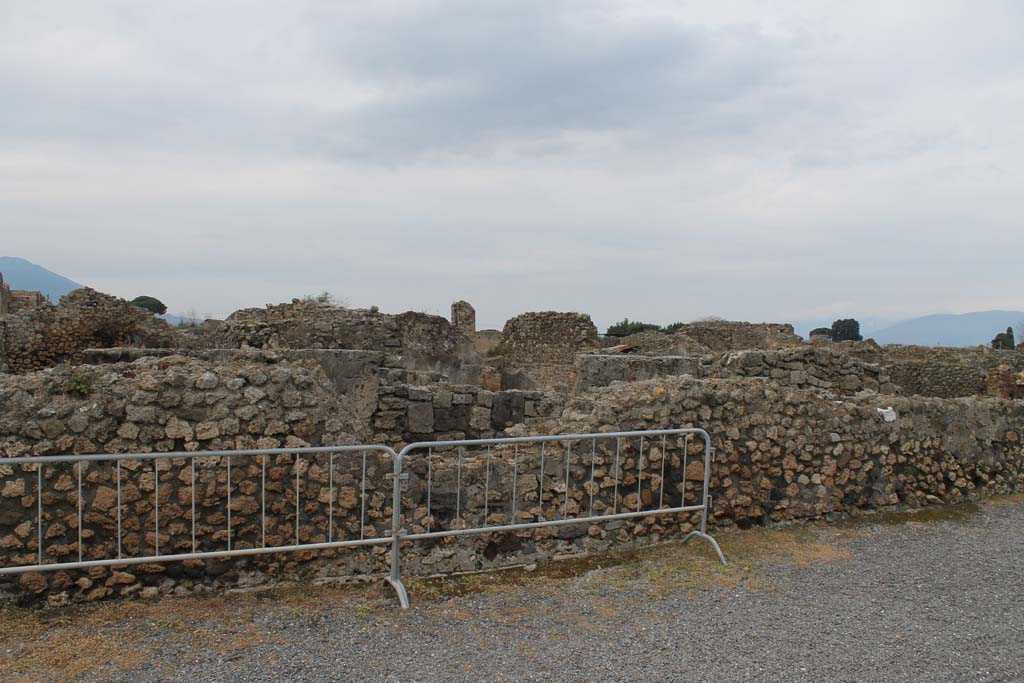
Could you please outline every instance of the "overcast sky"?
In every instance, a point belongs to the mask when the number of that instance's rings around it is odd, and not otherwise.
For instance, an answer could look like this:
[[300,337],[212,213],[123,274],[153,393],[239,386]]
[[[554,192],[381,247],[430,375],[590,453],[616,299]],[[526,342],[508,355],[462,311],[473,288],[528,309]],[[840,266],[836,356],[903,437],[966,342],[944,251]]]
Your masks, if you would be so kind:
[[837,2],[578,2],[551,0],[416,2],[0,1],[0,255],[21,256],[85,284],[122,296],[155,295],[173,310],[218,314],[327,289],[356,305],[447,314],[450,302],[464,297],[477,307],[479,325],[497,327],[509,316],[530,310],[584,310],[602,327],[625,316],[664,323],[710,315],[758,321],[845,317],[892,317],[1024,306],[1019,274],[1024,264],[1024,4],[1017,0]]

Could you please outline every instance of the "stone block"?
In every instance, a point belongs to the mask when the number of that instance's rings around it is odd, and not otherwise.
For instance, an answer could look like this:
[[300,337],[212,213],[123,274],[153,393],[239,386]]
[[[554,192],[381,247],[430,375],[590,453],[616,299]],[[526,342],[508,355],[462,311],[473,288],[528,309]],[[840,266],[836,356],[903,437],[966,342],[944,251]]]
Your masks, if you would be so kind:
[[434,429],[434,410],[431,402],[411,402],[408,407],[408,431],[412,433],[421,434],[433,433]]
[[480,406],[474,406],[471,412],[469,425],[472,430],[479,431],[483,431],[491,429],[491,408]]

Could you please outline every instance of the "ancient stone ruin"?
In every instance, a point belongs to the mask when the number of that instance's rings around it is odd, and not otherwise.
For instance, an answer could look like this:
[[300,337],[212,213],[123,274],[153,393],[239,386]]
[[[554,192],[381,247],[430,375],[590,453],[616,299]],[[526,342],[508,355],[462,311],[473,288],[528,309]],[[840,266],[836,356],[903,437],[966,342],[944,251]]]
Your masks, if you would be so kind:
[[[109,464],[47,466],[40,472],[16,466],[19,457],[60,454],[240,450],[351,444],[389,445],[515,435],[699,427],[711,432],[717,456],[709,473],[715,525],[749,526],[961,501],[1023,487],[1024,351],[882,346],[870,342],[804,342],[787,324],[708,321],[616,339],[601,338],[588,315],[562,312],[524,313],[509,320],[501,331],[476,330],[475,309],[463,300],[452,305],[451,320],[420,313],[391,314],[303,300],[238,311],[226,319],[179,330],[120,299],[82,288],[54,304],[0,288],[0,554],[0,565],[31,563],[40,551],[35,516],[37,476],[42,481],[43,557],[54,562],[78,558],[77,510],[83,511],[83,534],[96,558],[115,549],[115,500],[122,495],[124,551],[211,549],[227,541],[225,499],[230,490],[234,547],[386,531],[390,522],[389,460],[374,452],[348,458],[237,459],[229,478],[218,458],[199,464],[194,489],[187,459],[165,460],[154,469],[135,464],[115,473]],[[405,523],[413,534],[458,514],[491,522],[539,514],[556,499],[565,511],[647,503],[658,488],[680,498],[696,493],[704,477],[697,443],[650,444],[647,452],[615,453],[556,453],[538,478],[503,451],[466,453],[463,461],[415,459],[402,493]],[[0,591],[49,597],[52,602],[193,591],[284,578],[353,576],[386,570],[386,548],[373,548],[40,573],[0,578]],[[406,562],[414,573],[478,569],[678,537],[696,522],[684,514],[417,543]],[[588,467],[598,483],[591,489],[567,490],[558,477],[583,477]],[[262,513],[256,493],[264,480],[273,496]],[[162,529],[159,539],[151,531],[157,498]],[[524,462],[536,463],[537,451],[523,451]]]

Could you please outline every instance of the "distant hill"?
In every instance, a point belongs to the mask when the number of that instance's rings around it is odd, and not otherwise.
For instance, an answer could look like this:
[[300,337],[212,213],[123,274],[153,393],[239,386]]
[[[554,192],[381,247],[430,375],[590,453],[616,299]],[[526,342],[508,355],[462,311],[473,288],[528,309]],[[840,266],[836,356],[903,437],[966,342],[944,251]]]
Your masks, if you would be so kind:
[[158,315],[157,317],[164,319],[172,326],[191,325],[201,325],[204,321],[204,319],[199,317],[191,317],[186,314],[169,314]]
[[0,272],[8,286],[12,289],[41,291],[51,302],[56,303],[66,294],[84,286],[69,279],[19,257],[1,256],[0,261]]
[[880,344],[907,344],[937,346],[972,346],[989,344],[996,334],[1005,331],[1007,327],[1012,327],[1019,343],[1024,322],[1024,311],[996,310],[961,314],[941,314],[925,316],[904,321],[870,332],[861,332],[865,338],[870,337]]

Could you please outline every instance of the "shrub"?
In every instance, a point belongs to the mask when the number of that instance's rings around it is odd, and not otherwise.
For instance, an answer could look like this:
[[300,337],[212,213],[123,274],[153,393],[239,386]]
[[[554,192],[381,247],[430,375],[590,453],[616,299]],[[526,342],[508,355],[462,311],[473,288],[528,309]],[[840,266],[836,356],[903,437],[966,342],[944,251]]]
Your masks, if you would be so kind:
[[822,327],[812,329],[809,334],[810,337],[821,336],[826,336],[830,338],[832,337],[832,331],[830,328]]
[[139,296],[132,300],[130,304],[144,309],[156,314],[161,315],[167,313],[167,308],[165,304],[156,298],[148,296]]
[[77,369],[71,372],[64,385],[65,393],[78,398],[86,398],[92,393],[93,387],[93,380],[92,375]]
[[302,297],[302,301],[307,302],[312,302],[330,305],[341,308],[346,308],[348,305],[348,301],[343,298],[337,297],[329,291],[325,290],[317,294],[306,295]]

